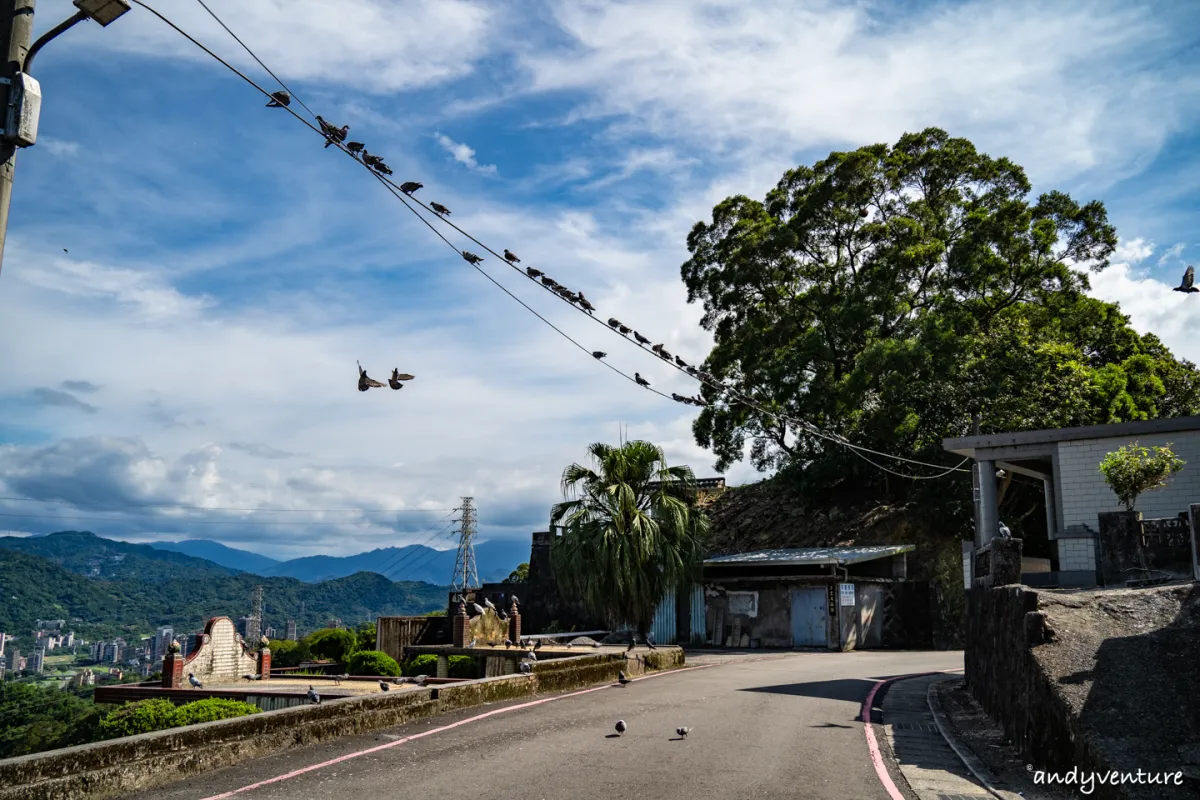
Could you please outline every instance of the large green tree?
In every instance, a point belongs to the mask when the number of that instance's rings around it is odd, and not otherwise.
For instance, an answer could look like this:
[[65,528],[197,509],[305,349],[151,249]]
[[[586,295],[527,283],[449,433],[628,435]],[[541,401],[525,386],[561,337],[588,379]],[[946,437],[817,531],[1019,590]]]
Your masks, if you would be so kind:
[[982,154],[969,142],[933,128],[904,136],[893,146],[875,144],[788,171],[762,202],[738,195],[715,206],[711,222],[698,222],[687,239],[691,258],[680,268],[692,302],[703,303],[703,323],[716,339],[704,369],[754,399],[768,414],[704,390],[709,403],[693,424],[697,442],[716,453],[718,470],[742,458],[747,441],[757,469],[802,465],[816,488],[855,477],[852,486],[883,485],[883,472],[772,413],[804,421],[872,448],[947,463],[941,439],[971,432],[972,413],[979,413],[983,432],[1102,423],[1196,413],[1200,406],[1196,365],[1175,359],[1155,336],[1137,334],[1117,306],[1088,297],[1088,273],[1105,269],[1118,239],[1100,201],[1082,204],[1055,190],[1033,199],[1025,171],[1011,161]]
[[562,536],[555,539],[551,552],[552,567],[564,592],[580,597],[588,609],[614,627],[630,624],[644,637],[649,630],[657,605],[665,594],[695,576],[702,558],[709,519],[694,506],[696,483],[692,470],[686,466],[667,466],[662,449],[646,441],[632,441],[616,447],[598,442],[589,446],[591,466],[572,464],[562,474],[562,492],[568,499],[552,508],[551,523],[565,528]]

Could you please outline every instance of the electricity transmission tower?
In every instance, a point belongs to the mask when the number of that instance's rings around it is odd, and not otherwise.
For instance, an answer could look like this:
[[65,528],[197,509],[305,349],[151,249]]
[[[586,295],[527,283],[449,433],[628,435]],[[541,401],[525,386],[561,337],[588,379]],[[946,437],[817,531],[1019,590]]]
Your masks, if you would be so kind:
[[459,543],[451,586],[454,591],[461,592],[480,587],[473,547],[473,540],[476,533],[476,515],[472,497],[463,497],[461,507],[455,510],[461,511],[462,515],[459,521]]
[[251,647],[257,647],[261,638],[263,627],[262,623],[263,617],[263,585],[258,585],[253,589],[251,618],[248,622],[245,638]]

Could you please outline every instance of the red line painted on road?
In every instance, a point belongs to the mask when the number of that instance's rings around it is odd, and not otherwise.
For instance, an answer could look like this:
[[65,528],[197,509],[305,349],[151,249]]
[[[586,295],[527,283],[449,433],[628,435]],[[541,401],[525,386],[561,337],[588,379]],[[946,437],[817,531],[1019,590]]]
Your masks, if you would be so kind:
[[961,669],[952,669],[938,672],[931,672],[910,674],[879,681],[874,685],[863,703],[860,715],[864,725],[865,735],[872,763],[879,778],[891,800],[905,800],[904,796],[891,777],[883,761],[882,753],[878,744],[871,720],[871,711],[874,699],[878,691],[886,685],[896,681],[937,674],[962,671]]
[[[418,739],[497,715],[531,707],[554,701],[582,695],[601,690],[614,688],[615,684],[607,684],[566,694],[553,696],[494,710],[430,730],[408,736],[391,742],[348,754],[224,793],[204,798],[204,800],[219,800],[292,778],[323,768],[400,745]],[[631,679],[632,682],[688,671],[718,666],[717,664],[706,664],[653,673]]]

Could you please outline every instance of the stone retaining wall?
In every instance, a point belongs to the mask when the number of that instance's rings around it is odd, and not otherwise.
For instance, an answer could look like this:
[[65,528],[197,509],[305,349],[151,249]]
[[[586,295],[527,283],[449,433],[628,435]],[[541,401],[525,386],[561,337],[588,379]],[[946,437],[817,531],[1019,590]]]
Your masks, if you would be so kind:
[[147,789],[237,763],[337,737],[365,733],[472,706],[564,691],[615,680],[619,669],[630,675],[682,666],[685,660],[681,648],[663,646],[652,652],[640,651],[643,660],[627,659],[618,654],[602,654],[571,657],[535,664],[533,675],[513,675],[407,691],[341,699],[314,706],[285,709],[8,759],[0,761],[0,800],[101,800]]

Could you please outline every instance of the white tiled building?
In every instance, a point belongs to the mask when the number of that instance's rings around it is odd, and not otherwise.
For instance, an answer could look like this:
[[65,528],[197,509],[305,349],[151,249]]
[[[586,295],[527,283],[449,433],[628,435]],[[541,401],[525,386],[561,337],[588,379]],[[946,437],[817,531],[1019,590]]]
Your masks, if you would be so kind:
[[995,434],[947,439],[943,446],[950,452],[973,458],[979,475],[976,481],[977,520],[976,545],[984,543],[997,535],[995,471],[1005,470],[1042,480],[1047,500],[1047,533],[1056,546],[1057,567],[1062,583],[1084,585],[1094,584],[1097,566],[1095,545],[1099,513],[1124,510],[1099,471],[1099,464],[1108,453],[1135,441],[1147,447],[1171,444],[1173,452],[1187,463],[1164,487],[1138,497],[1136,507],[1146,518],[1173,517],[1188,510],[1189,504],[1200,501],[1200,416],[1062,429]]

